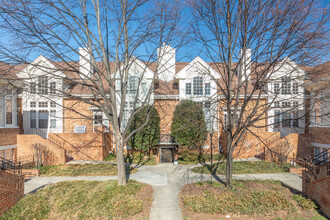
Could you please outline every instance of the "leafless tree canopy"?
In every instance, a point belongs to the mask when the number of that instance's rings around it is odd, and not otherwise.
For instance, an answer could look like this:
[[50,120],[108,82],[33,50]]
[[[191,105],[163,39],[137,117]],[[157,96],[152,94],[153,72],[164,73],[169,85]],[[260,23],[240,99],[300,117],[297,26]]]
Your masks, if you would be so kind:
[[[248,1],[243,0],[235,1],[228,0],[222,1],[197,0],[189,2],[193,10],[194,23],[193,27],[196,38],[204,47],[205,55],[214,63],[213,67],[222,75],[217,84],[220,91],[220,102],[227,112],[226,120],[219,118],[225,133],[227,157],[226,185],[230,186],[232,171],[232,154],[246,132],[252,132],[251,128],[255,127],[257,122],[264,119],[267,110],[273,108],[275,103],[281,98],[280,103],[286,101],[276,92],[272,94],[274,83],[280,79],[277,74],[285,64],[291,60],[298,64],[285,72],[285,77],[296,79],[303,82],[305,77],[294,74],[298,69],[316,64],[329,48],[327,43],[328,35],[325,25],[329,16],[325,10],[320,9],[316,1],[285,0],[281,1],[264,1],[260,0]],[[268,102],[262,102],[262,98],[268,93]],[[303,92],[298,92],[295,97],[303,96]],[[286,88],[277,88],[281,91]],[[301,106],[305,103],[297,103]],[[291,107],[285,111],[291,111]],[[282,83],[277,85],[286,85]]]
[[[157,57],[157,49],[165,42],[169,42],[179,47],[183,42],[179,36],[184,36],[184,29],[180,27],[181,6],[178,1],[146,0],[123,1],[105,0],[79,1],[67,0],[53,1],[43,0],[37,1],[11,0],[9,1],[1,1],[0,12],[2,33],[6,35],[7,42],[0,45],[1,60],[11,64],[29,64],[35,56],[41,54],[51,61],[56,67],[40,65],[32,62],[36,69],[45,72],[49,76],[63,81],[65,89],[58,89],[57,93],[65,97],[77,99],[96,107],[102,111],[109,120],[116,141],[118,158],[119,184],[125,185],[126,181],[123,157],[123,146],[128,139],[127,128],[135,113],[136,107],[149,104],[153,83],[150,83],[146,96],[142,98],[138,95],[141,91],[140,83],[147,71],[148,67]],[[143,60],[143,67],[138,74],[138,82],[134,99],[133,109],[127,122],[123,125],[123,116],[129,89],[129,77],[135,70],[133,66],[138,60]],[[79,57],[83,57],[83,68],[76,62]],[[88,94],[92,97],[85,98],[77,94]],[[58,74],[58,70],[65,72],[64,76]],[[151,82],[157,76],[151,76]],[[33,76],[26,75],[26,79]],[[85,48],[81,51],[77,48]]]

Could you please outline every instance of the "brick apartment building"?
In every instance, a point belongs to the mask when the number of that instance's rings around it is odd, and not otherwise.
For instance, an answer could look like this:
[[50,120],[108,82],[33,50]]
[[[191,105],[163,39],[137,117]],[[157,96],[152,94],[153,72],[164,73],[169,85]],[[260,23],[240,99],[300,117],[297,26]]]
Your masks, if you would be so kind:
[[[109,132],[105,132],[109,128],[109,124],[104,115],[100,110],[75,98],[78,97],[86,99],[94,97],[91,91],[78,84],[72,84],[68,79],[80,78],[79,73],[92,74],[94,70],[90,62],[85,62],[91,57],[84,49],[80,49],[80,62],[53,62],[41,55],[28,65],[14,66],[7,65],[2,68],[3,73],[9,72],[24,86],[13,97],[11,104],[13,126],[18,130],[18,124],[24,134],[17,136],[17,143],[7,144],[17,146],[17,158],[27,158],[33,155],[33,143],[40,143],[49,147],[54,163],[64,163],[69,159],[101,160],[113,149],[115,144]],[[190,62],[176,62],[175,49],[166,44],[158,49],[159,58],[158,63],[145,63],[137,59],[134,60],[130,68],[130,77],[128,81],[127,99],[125,101],[125,109],[122,122],[124,128],[133,108],[133,102],[136,95],[142,100],[146,98],[147,91],[153,86],[154,90],[150,96],[150,103],[154,104],[160,115],[160,125],[162,137],[170,136],[172,117],[176,106],[181,100],[190,99],[202,105],[208,130],[213,134],[215,148],[218,152],[223,144],[221,139],[223,132],[220,121],[226,123],[226,110],[216,82],[220,80],[219,68],[215,67],[214,63],[208,63],[197,57]],[[272,70],[272,80],[267,89],[260,99],[260,105],[270,106],[264,113],[263,119],[257,122],[258,126],[253,130],[269,142],[276,142],[291,133],[296,134],[303,133],[305,129],[305,119],[289,120],[305,115],[304,103],[305,97],[303,85],[305,81],[306,72],[287,57]],[[242,145],[241,157],[253,157],[262,151],[260,143],[252,138]],[[251,49],[244,57],[246,67],[250,65]],[[116,90],[120,90],[120,78],[116,76]],[[209,139],[203,148],[209,150],[210,140]],[[97,63],[98,70],[104,68],[101,63]],[[60,95],[58,91],[63,91],[66,95]],[[3,109],[1,114],[8,114]],[[156,73],[158,78],[153,81]],[[13,117],[19,114],[23,117]],[[244,95],[239,99],[244,100]],[[271,136],[274,140],[270,141]]]

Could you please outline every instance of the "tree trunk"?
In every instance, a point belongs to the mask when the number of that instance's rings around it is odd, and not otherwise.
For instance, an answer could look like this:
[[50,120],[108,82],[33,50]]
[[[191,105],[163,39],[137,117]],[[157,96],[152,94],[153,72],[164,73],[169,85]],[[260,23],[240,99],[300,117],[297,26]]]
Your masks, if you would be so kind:
[[120,135],[116,135],[116,139],[115,137],[116,143],[116,147],[117,151],[116,154],[117,160],[118,178],[118,185],[121,186],[126,186],[127,182],[126,175],[126,168],[124,160],[124,143],[123,139]]
[[230,137],[228,133],[227,135],[226,148],[227,149],[226,166],[226,175],[225,184],[227,188],[231,188],[232,177],[233,165],[233,155],[232,142]]

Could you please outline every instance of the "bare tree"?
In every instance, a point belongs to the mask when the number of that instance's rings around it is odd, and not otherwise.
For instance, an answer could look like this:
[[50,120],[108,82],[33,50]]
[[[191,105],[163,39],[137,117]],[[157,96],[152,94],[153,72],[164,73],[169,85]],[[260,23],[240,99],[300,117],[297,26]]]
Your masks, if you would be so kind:
[[[127,181],[124,160],[124,147],[131,135],[147,124],[148,118],[147,116],[144,125],[129,134],[128,129],[133,117],[141,106],[153,105],[153,82],[161,71],[166,71],[166,62],[161,62],[165,67],[157,65],[157,75],[150,71],[150,66],[154,64],[155,58],[162,59],[162,49],[156,53],[165,41],[180,46],[183,42],[176,36],[185,36],[183,29],[180,25],[180,14],[181,8],[178,1],[148,0],[93,0],[89,1],[85,0],[78,1],[66,0],[53,1],[43,0],[34,1],[20,0],[8,0],[0,2],[0,24],[3,31],[8,37],[6,42],[0,45],[0,56],[2,61],[13,64],[30,64],[34,69],[25,69],[20,77],[30,83],[23,86],[28,95],[32,85],[38,87],[38,95],[49,100],[64,97],[83,102],[101,111],[110,123],[109,128],[114,136],[116,147],[119,185],[126,185]],[[47,80],[30,75],[31,71],[39,71],[53,80],[57,79],[61,87],[51,88]],[[37,54],[41,54],[48,58],[41,63],[32,62],[31,58]],[[90,117],[80,112],[58,103],[63,108],[68,108],[85,118]],[[79,65],[75,60],[80,57]],[[130,106],[124,105],[129,101]],[[48,95],[52,89],[52,96]]]
[[[250,133],[255,134],[255,129],[265,127],[261,122],[267,120],[267,126],[276,126],[277,122],[277,114],[268,115],[269,110],[274,109],[278,104],[286,101],[299,100],[296,106],[284,106],[283,115],[304,105],[301,101],[304,97],[304,93],[301,87],[305,77],[300,69],[304,66],[315,65],[328,48],[327,43],[327,31],[325,24],[328,18],[325,10],[319,9],[316,1],[286,0],[282,1],[242,0],[237,1],[229,0],[218,1],[208,0],[191,0],[190,4],[192,8],[194,19],[193,29],[197,40],[203,47],[203,51],[213,63],[213,68],[222,76],[217,82],[220,99],[215,101],[220,103],[220,112],[224,112],[219,119],[224,137],[224,150],[226,154],[226,186],[231,187],[233,168],[233,152],[244,138],[245,134]],[[293,92],[290,86],[291,80],[299,82],[299,91]],[[281,123],[293,123],[294,118],[288,118]],[[282,72],[288,63],[290,68]],[[304,116],[299,114],[295,119]],[[291,95],[287,99],[286,92]]]

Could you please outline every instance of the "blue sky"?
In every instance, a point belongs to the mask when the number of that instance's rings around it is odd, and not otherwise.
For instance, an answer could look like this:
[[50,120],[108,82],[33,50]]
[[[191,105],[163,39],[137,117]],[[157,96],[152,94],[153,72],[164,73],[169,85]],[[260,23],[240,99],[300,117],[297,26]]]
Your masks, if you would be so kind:
[[[184,62],[188,62],[195,58],[197,56],[199,56],[206,61],[209,62],[211,61],[204,54],[202,45],[195,41],[191,40],[190,41],[190,42],[183,47],[177,48],[176,59],[178,61]],[[7,35],[4,31],[0,29],[1,33],[4,33],[0,36],[0,40],[2,44],[6,47],[12,43],[13,36],[11,36]],[[188,28],[189,18],[190,20],[191,15],[190,11],[187,7],[183,12],[183,18],[186,19],[184,28]],[[320,7],[325,8],[329,5],[328,1],[326,0],[321,0],[319,3]],[[30,54],[29,59],[32,60],[37,57],[40,53],[38,51],[34,51],[34,52]],[[330,57],[329,52],[328,54],[324,56],[321,62],[325,62],[330,60]],[[136,52],[142,54],[145,52],[145,49],[141,48]],[[77,56],[73,54],[72,57],[73,60],[78,60],[78,56]],[[327,24],[327,28],[329,28],[330,26],[329,21]]]

